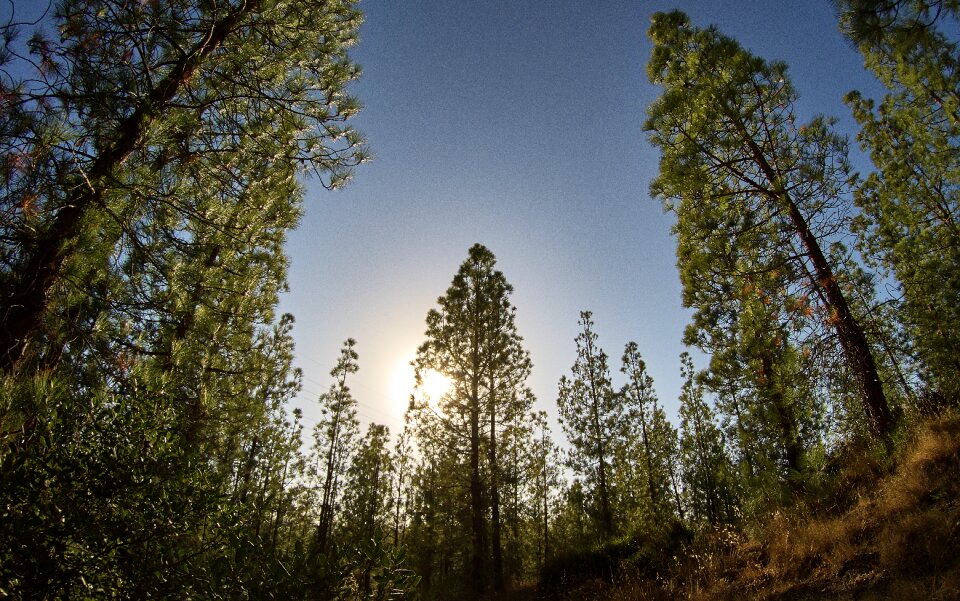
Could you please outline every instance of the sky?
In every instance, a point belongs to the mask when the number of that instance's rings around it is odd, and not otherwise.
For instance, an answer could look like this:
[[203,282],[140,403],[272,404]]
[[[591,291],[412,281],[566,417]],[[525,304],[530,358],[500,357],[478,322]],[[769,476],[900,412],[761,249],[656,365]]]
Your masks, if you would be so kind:
[[[482,243],[496,255],[498,267],[513,286],[518,329],[535,365],[529,382],[540,408],[556,419],[557,382],[574,364],[579,312],[591,310],[600,344],[608,354],[616,386],[624,380],[618,370],[625,342],[636,340],[668,415],[676,416],[682,332],[691,314],[682,307],[671,218],[647,192],[660,160],[643,130],[646,107],[660,94],[644,75],[651,45],[645,34],[653,12],[680,8],[699,26],[714,24],[764,59],[786,61],[800,97],[800,118],[822,113],[839,117],[842,131],[855,133],[855,124],[841,98],[854,87],[875,94],[876,84],[863,70],[861,57],[839,34],[830,0],[661,2],[657,1],[533,1],[369,0],[359,3],[366,16],[358,46],[351,53],[364,72],[351,90],[365,106],[353,123],[367,138],[375,159],[357,168],[354,180],[343,190],[330,192],[307,180],[306,216],[288,239],[290,291],[282,299],[281,310],[294,313],[297,363],[304,371],[304,386],[294,405],[303,408],[308,428],[318,417],[316,397],[330,386],[329,371],[345,338],[356,338],[360,369],[350,382],[362,422],[380,422],[399,432],[410,389],[409,363],[424,336],[426,314],[446,290],[472,243]],[[706,357],[694,352],[698,367],[706,367]]]

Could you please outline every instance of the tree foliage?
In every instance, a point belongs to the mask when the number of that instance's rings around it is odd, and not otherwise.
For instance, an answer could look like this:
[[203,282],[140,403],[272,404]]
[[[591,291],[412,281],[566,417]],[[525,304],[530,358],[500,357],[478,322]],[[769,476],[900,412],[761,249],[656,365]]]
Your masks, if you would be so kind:
[[292,317],[276,315],[278,296],[286,287],[285,235],[299,220],[302,196],[298,176],[313,172],[326,187],[337,187],[364,156],[363,140],[345,123],[359,107],[345,88],[360,72],[347,55],[362,17],[350,1],[130,2],[115,0],[62,0],[35,25],[3,22],[0,55],[0,394],[0,591],[21,598],[224,598],[237,596],[307,598],[340,570],[336,561],[320,562],[309,553],[314,530],[299,414],[287,415],[289,401],[300,389],[300,372],[293,367]]
[[647,69],[651,82],[664,87],[664,94],[650,106],[646,127],[653,143],[662,150],[659,175],[650,186],[653,196],[663,199],[665,208],[677,214],[678,262],[684,287],[684,304],[697,311],[686,338],[711,352],[728,346],[730,333],[748,306],[768,305],[777,322],[800,342],[807,343],[834,332],[843,356],[842,368],[850,377],[869,429],[888,438],[894,425],[894,414],[887,400],[874,355],[845,288],[844,273],[831,260],[826,246],[847,228],[849,173],[845,141],[830,131],[828,121],[819,117],[806,126],[797,125],[793,107],[797,96],[781,63],[767,64],[715,30],[694,28],[683,13],[657,13],[649,32],[655,46]]
[[615,393],[607,364],[607,356],[597,343],[597,336],[593,329],[592,313],[588,311],[581,311],[579,323],[582,329],[576,338],[577,358],[571,370],[571,379],[563,375],[559,381],[558,404],[561,424],[571,445],[567,464],[584,479],[584,483],[588,484],[594,501],[597,531],[601,540],[610,538],[615,532],[615,512],[613,458],[623,444],[626,424],[624,417],[625,409],[620,396]]
[[[447,475],[466,474],[465,480],[446,480],[449,494],[465,490],[470,508],[459,506],[463,498],[451,498],[452,507],[457,508],[463,529],[470,533],[469,588],[478,596],[491,584],[497,591],[505,586],[504,543],[506,492],[519,486],[520,478],[513,450],[529,446],[530,430],[522,426],[534,399],[525,382],[530,373],[531,363],[515,325],[515,309],[508,299],[513,289],[495,266],[495,256],[481,244],[469,248],[467,260],[461,265],[445,295],[438,299],[439,308],[430,310],[427,316],[426,342],[420,347],[414,363],[418,382],[422,382],[428,371],[438,372],[450,380],[451,388],[435,405],[425,402],[413,406],[419,422],[419,445],[431,465],[423,467],[431,478],[443,478],[437,471],[461,464]],[[423,493],[423,503],[434,503],[437,492]],[[523,517],[514,509],[511,519],[518,520]],[[432,529],[435,523],[423,525]]]
[[863,53],[866,65],[890,91],[878,104],[854,91],[846,99],[862,128],[857,139],[869,153],[876,168],[858,189],[856,199],[861,211],[859,242],[865,254],[894,276],[902,289],[899,312],[923,369],[924,394],[930,401],[955,402],[960,396],[960,339],[955,328],[946,325],[960,322],[960,231],[956,225],[960,216],[960,91],[960,50],[955,32],[960,10],[955,2],[916,0],[876,3],[847,0],[838,2],[842,29]]
[[680,397],[679,417],[680,423],[679,459],[682,467],[682,477],[684,485],[684,502],[692,520],[711,524],[730,523],[734,521],[737,509],[737,490],[723,435],[715,420],[715,413],[706,402],[702,386],[696,383],[693,364],[688,354],[683,354],[681,359],[684,382]]
[[[299,194],[293,177],[305,168],[322,175],[328,185],[337,185],[364,156],[361,141],[351,129],[339,125],[356,112],[357,105],[344,88],[358,73],[345,52],[355,39],[361,14],[347,1],[317,1],[308,6],[283,0],[205,3],[199,2],[130,3],[118,0],[66,0],[58,4],[48,27],[36,30],[23,49],[8,42],[2,60],[16,68],[4,69],[0,88],[4,115],[1,126],[3,214],[0,260],[3,367],[6,372],[36,360],[46,364],[55,361],[71,324],[96,322],[82,306],[110,304],[112,282],[142,275],[129,267],[128,260],[143,252],[147,261],[161,260],[169,249],[190,249],[207,241],[193,228],[205,226],[236,237],[231,219],[218,219],[216,213],[238,205],[257,215],[262,192],[295,204]],[[199,253],[198,262],[217,262],[219,248]],[[18,24],[10,22],[3,27],[6,39],[14,37]],[[162,285],[169,273],[160,270]]]

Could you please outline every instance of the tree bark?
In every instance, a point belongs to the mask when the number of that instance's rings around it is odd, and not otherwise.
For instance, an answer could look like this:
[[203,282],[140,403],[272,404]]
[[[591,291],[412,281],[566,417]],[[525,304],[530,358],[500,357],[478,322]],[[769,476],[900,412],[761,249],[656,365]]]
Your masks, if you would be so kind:
[[486,588],[485,573],[484,509],[482,495],[482,484],[480,470],[480,426],[479,403],[475,395],[470,417],[471,423],[471,440],[470,463],[471,474],[470,485],[473,540],[472,571],[474,591],[479,598]]
[[[830,321],[836,332],[861,394],[861,402],[871,430],[889,446],[890,438],[894,425],[894,418],[885,396],[872,352],[862,328],[853,315],[832,269],[807,221],[788,192],[781,189],[764,189],[764,193],[774,203],[785,207],[792,225],[812,263],[816,280],[813,284],[823,292],[830,314]],[[733,121],[737,126],[755,162],[771,185],[779,186],[780,177],[739,119],[734,116]]]
[[861,393],[862,403],[871,428],[875,434],[888,441],[895,423],[884,393],[873,355],[862,328],[853,315],[829,263],[826,259],[819,244],[793,200],[787,194],[782,193],[788,205],[790,218],[813,263],[818,286],[823,289],[831,312],[832,321]]

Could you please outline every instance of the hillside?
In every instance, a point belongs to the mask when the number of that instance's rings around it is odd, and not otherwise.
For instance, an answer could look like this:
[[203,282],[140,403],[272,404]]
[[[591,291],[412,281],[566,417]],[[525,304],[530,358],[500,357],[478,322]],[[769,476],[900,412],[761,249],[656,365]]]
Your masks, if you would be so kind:
[[[641,576],[635,568],[626,568],[613,586],[595,580],[555,597],[567,599],[593,598],[626,601],[649,599],[753,599],[773,601],[914,599],[937,600],[960,599],[960,416],[955,412],[925,422],[905,438],[890,465],[883,465],[862,449],[849,449],[833,463],[838,466],[820,499],[797,504],[800,508],[775,513],[767,524],[748,534],[725,530],[700,534],[664,565],[660,577]],[[627,559],[623,565],[635,565],[635,560]]]

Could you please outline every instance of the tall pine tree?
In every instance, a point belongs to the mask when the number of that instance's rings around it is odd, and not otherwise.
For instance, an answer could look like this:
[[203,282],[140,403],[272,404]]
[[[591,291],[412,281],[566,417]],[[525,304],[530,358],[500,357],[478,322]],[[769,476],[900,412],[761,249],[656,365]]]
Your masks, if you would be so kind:
[[469,581],[474,595],[481,595],[490,582],[496,590],[504,588],[502,490],[505,458],[502,453],[505,435],[517,432],[509,427],[512,416],[528,413],[532,398],[524,385],[532,366],[515,326],[515,310],[509,300],[512,288],[495,265],[495,256],[481,244],[469,248],[468,258],[460,267],[445,295],[438,299],[438,307],[427,314],[426,342],[419,348],[414,364],[419,382],[432,370],[450,379],[451,389],[440,401],[437,414],[428,406],[422,406],[420,446],[439,444],[443,453],[454,453],[468,459],[465,466],[469,505],[470,558]]
[[709,347],[724,344],[717,334],[730,328],[719,324],[738,320],[738,303],[767,305],[777,312],[777,320],[784,328],[805,318],[816,332],[833,331],[843,358],[843,371],[848,374],[868,429],[888,441],[895,423],[873,351],[853,305],[841,269],[831,261],[827,246],[847,228],[849,175],[845,141],[829,131],[829,122],[819,118],[804,126],[797,125],[794,113],[796,94],[781,63],[767,64],[712,28],[696,29],[682,12],[655,14],[649,34],[655,45],[648,69],[650,81],[665,88],[662,96],[650,107],[646,127],[653,143],[661,149],[660,173],[650,188],[677,217],[678,258],[684,289],[684,303],[696,310],[690,338]]
[[583,477],[596,501],[597,531],[601,540],[609,539],[616,533],[613,460],[622,446],[624,437],[624,408],[621,397],[614,391],[605,352],[599,347],[590,311],[581,311],[579,323],[582,329],[576,339],[577,358],[571,370],[571,377],[562,376],[559,383],[558,405],[561,424],[571,445],[569,456],[569,466]]

